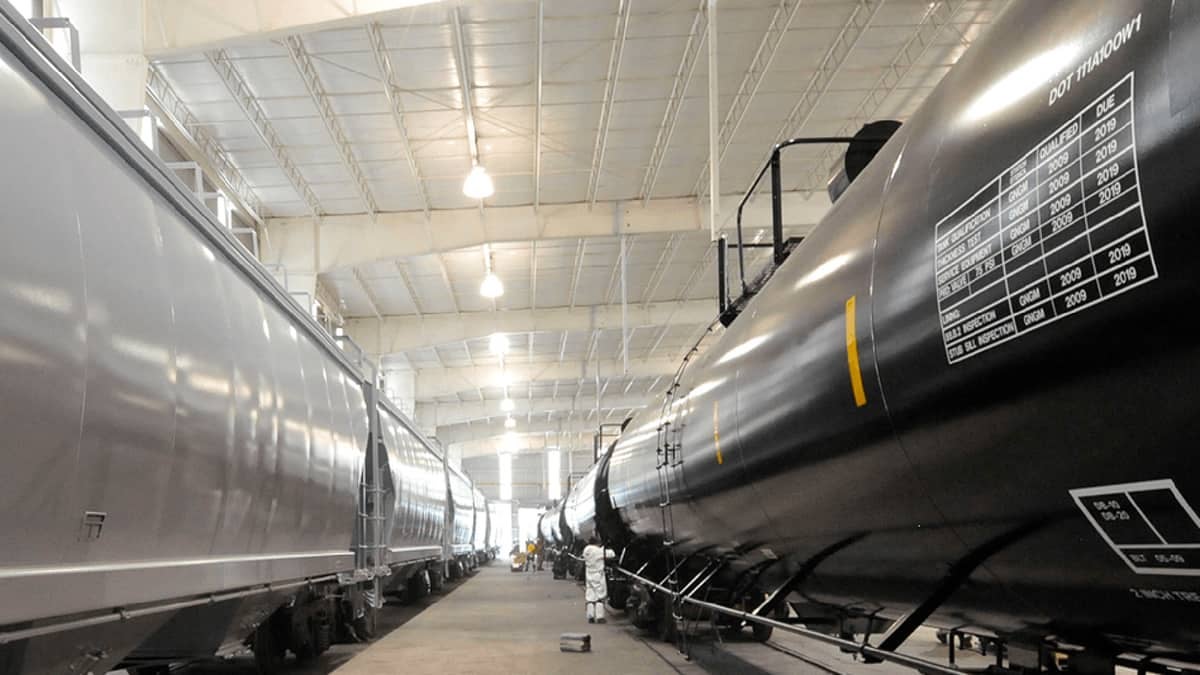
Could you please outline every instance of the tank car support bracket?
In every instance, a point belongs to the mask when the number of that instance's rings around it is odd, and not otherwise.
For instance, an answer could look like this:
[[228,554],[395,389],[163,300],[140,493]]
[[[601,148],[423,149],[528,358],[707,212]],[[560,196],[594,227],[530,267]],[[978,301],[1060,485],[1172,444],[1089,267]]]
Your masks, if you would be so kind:
[[838,541],[819,551],[804,562],[795,573],[788,578],[784,583],[771,592],[761,604],[753,610],[753,614],[761,616],[767,616],[781,600],[787,597],[803,583],[821,563],[836,553],[856,543],[866,537],[867,533],[859,533]]
[[668,573],[660,582],[660,584],[667,584],[674,575],[693,557],[689,555],[681,559]]
[[[879,650],[893,652],[949,598],[970,576],[982,563],[996,553],[1018,540],[1023,538],[1045,525],[1044,519],[1024,524],[983,543],[953,564],[939,583],[922,603],[893,623],[885,633],[877,648]],[[870,662],[879,662],[878,657],[863,656]]]
[[681,597],[692,597],[708,584],[709,581],[725,567],[728,561],[720,560],[712,560],[678,592]]

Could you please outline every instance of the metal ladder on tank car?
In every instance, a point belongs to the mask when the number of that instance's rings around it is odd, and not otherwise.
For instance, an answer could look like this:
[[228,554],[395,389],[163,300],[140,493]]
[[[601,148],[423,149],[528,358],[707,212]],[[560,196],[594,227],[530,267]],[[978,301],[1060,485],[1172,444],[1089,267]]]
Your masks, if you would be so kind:
[[660,496],[659,505],[668,575],[661,584],[671,592],[670,620],[674,623],[670,632],[674,633],[682,618],[681,609],[678,572],[684,561],[677,560],[674,549],[676,542],[671,485],[679,476],[683,464],[682,441],[683,424],[681,415],[675,410],[682,386],[682,376],[691,362],[699,353],[699,347],[704,338],[715,329],[718,322],[713,321],[688,352],[674,375],[663,404],[660,415],[662,421],[657,430],[656,451],[657,455],[656,468]]

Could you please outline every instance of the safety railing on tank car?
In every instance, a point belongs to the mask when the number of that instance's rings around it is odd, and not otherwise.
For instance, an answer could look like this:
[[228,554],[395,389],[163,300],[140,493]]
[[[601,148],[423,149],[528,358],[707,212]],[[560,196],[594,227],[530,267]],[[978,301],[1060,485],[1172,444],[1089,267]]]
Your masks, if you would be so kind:
[[686,587],[678,592],[622,567],[618,566],[617,570],[629,578],[669,596],[672,600],[748,622],[762,625],[834,646],[865,657],[906,667],[922,673],[936,673],[940,675],[963,675],[966,671],[956,667],[943,665],[927,659],[882,649],[866,644],[816,631],[739,609],[713,603],[693,597],[694,591],[699,589],[702,585]]
[[[749,299],[757,293],[774,272],[786,259],[792,249],[802,241],[803,237],[785,238],[783,224],[783,202],[781,154],[786,148],[803,145],[844,144],[873,156],[890,138],[892,134],[876,135],[875,130],[869,125],[854,136],[797,137],[789,139],[775,145],[767,161],[759,171],[739,202],[736,212],[736,244],[729,244],[723,234],[718,240],[718,288],[719,318],[726,327],[734,320]],[[771,243],[745,242],[743,234],[743,213],[761,182],[770,173],[772,236]],[[745,248],[772,248],[772,258],[758,279],[748,282],[746,277]],[[737,250],[740,293],[737,298],[731,299],[728,291],[727,252],[731,248]]]

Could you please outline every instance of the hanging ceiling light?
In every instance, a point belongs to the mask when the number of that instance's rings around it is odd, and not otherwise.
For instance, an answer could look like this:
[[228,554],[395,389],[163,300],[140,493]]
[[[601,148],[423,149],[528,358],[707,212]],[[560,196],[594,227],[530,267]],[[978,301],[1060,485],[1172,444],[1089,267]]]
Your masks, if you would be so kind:
[[463,183],[463,194],[469,198],[479,200],[487,198],[493,195],[495,191],[494,182],[483,166],[475,164]]
[[513,417],[509,416],[505,420],[504,425],[506,429],[515,429],[516,425],[516,421]]
[[493,333],[489,338],[489,351],[494,355],[500,356],[505,354],[509,351],[510,344],[509,340],[505,334],[501,333]]
[[501,402],[500,407],[502,411],[507,413],[512,412],[515,408],[515,404],[512,399],[505,397]]
[[480,293],[482,297],[493,299],[504,295],[504,287],[502,282],[498,276],[493,272],[493,263],[491,251],[489,246],[486,243],[483,248],[486,275],[480,287]]
[[493,273],[489,272],[484,279],[480,287],[480,295],[486,298],[496,298],[504,295],[504,287],[502,281]]

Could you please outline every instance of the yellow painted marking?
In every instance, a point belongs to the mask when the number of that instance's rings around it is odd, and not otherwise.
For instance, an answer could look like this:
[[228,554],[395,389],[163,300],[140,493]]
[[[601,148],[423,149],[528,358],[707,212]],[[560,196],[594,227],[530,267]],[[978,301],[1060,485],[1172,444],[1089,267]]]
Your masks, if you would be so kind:
[[846,326],[846,345],[849,373],[855,404],[859,407],[865,406],[867,402],[860,366],[856,335],[856,296],[851,296],[846,302],[845,308]]
[[716,458],[718,465],[723,464],[723,457],[720,445],[719,430],[719,402],[714,401],[713,408],[713,432],[714,442],[716,449]]

